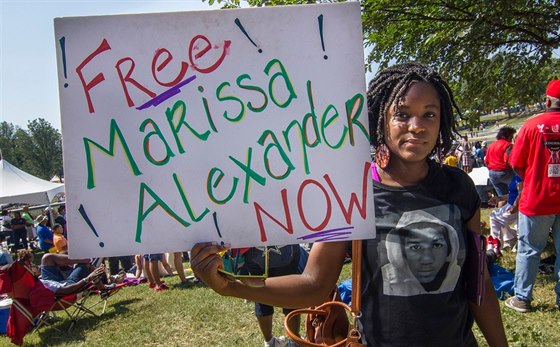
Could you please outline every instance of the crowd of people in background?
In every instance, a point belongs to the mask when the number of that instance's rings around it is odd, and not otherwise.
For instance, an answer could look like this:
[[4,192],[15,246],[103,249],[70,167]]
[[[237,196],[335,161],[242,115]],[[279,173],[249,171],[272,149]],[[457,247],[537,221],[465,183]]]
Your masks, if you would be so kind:
[[[68,256],[69,243],[67,236],[66,209],[65,205],[44,208],[34,217],[29,205],[12,208],[11,212],[6,209],[1,210],[0,221],[0,241],[2,245],[0,260],[0,265],[11,263],[21,251],[26,251],[27,255],[39,252],[56,255],[54,257],[45,259],[56,259],[60,262],[65,262]],[[148,287],[157,291],[161,291],[169,289],[162,277],[171,276],[175,274],[167,259],[167,254],[152,254],[108,257],[108,282],[122,282],[127,278],[137,278],[148,282]],[[189,286],[199,282],[194,276],[186,276],[183,263],[188,259],[188,253],[176,252],[169,255],[172,261],[182,286]],[[82,261],[71,265],[81,266]]]
[[485,167],[486,165],[484,161],[488,148],[488,141],[478,141],[470,142],[467,135],[465,135],[461,142],[457,141],[454,142],[452,148],[447,152],[443,158],[443,163],[449,166],[462,168],[461,169],[469,174],[474,168]]
[[[557,256],[560,250],[560,80],[552,80],[548,85],[546,91],[546,111],[529,119],[523,124],[516,138],[517,129],[509,126],[499,128],[495,141],[488,146],[484,140],[477,152],[477,142],[472,160],[473,167],[486,166],[494,194],[488,202],[496,208],[489,214],[490,234],[487,238],[488,248],[499,258],[506,249],[517,252],[513,292],[516,294],[506,300],[505,306],[522,313],[531,311],[532,293],[541,259],[541,255],[547,245],[551,243],[554,253],[549,257],[554,266],[556,304],[560,309],[560,260]],[[445,159],[444,164],[461,167],[468,173],[470,169],[465,161],[456,157],[468,152],[463,149],[468,147],[465,136],[455,151],[450,151]]]
[[31,250],[40,249],[44,251],[53,253],[56,252],[65,253],[67,250],[67,235],[65,229],[66,222],[65,217],[65,206],[62,205],[57,208],[48,207],[42,210],[34,217],[28,205],[24,205],[23,207],[14,209],[10,212],[6,209],[2,210],[0,218],[0,240],[4,251],[10,251],[13,256],[21,249],[27,249]]
[[518,240],[515,273],[514,296],[507,299],[505,303],[507,307],[522,313],[532,311],[533,292],[542,253],[552,237],[556,258],[554,270],[556,305],[560,310],[560,259],[558,255],[560,251],[560,80],[551,80],[546,89],[546,111],[527,120],[519,131],[508,159],[512,169],[523,179],[523,185],[519,202],[518,233]]

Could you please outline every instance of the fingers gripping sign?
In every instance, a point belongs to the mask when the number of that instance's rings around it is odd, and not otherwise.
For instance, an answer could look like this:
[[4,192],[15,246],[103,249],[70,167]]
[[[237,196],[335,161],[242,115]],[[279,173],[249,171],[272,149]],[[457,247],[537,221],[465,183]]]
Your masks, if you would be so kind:
[[223,269],[222,257],[218,254],[228,249],[230,245],[222,245],[216,242],[205,242],[195,244],[191,251],[191,267],[195,275],[216,292],[222,293],[229,283],[228,279],[219,273],[217,269]]

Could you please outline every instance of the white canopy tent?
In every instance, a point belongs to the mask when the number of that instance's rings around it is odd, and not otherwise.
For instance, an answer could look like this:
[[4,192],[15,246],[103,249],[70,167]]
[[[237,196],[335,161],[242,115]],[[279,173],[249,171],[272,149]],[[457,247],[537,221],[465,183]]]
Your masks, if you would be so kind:
[[35,205],[40,204],[49,204],[58,193],[64,192],[64,184],[50,182],[27,173],[11,164],[4,159],[0,160],[0,204],[13,203],[22,203]]

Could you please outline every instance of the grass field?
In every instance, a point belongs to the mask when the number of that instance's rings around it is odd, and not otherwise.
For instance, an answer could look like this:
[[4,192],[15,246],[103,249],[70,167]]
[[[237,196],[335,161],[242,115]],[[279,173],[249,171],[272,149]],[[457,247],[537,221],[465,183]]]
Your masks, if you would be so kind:
[[[50,327],[43,327],[37,332],[26,336],[24,346],[262,346],[263,342],[253,312],[253,304],[240,299],[221,297],[202,285],[188,288],[179,287],[177,276],[165,278],[171,289],[163,292],[156,292],[147,288],[146,284],[125,288],[110,299],[110,305],[102,317],[86,317],[80,320],[69,333],[61,333]],[[534,311],[526,314],[520,314],[508,309],[500,302],[507,335],[511,346],[560,346],[560,312],[555,305],[555,296],[553,290],[554,280],[552,275],[539,274],[534,295]],[[513,269],[515,265],[515,253],[506,252],[500,262],[504,268]],[[277,336],[282,334],[282,316],[280,312],[275,315],[274,331]],[[70,323],[64,316],[58,315],[63,319],[55,323],[55,327],[65,330]],[[345,265],[341,279],[350,278],[350,265]],[[481,346],[487,346],[475,325],[474,331]],[[12,345],[6,337],[0,337],[0,346]],[[489,209],[482,210],[482,219],[488,221]],[[547,251],[543,256],[547,256],[551,253]]]
[[[499,129],[500,128],[507,125],[516,129],[519,129],[528,118],[543,111],[541,110],[539,111],[535,111],[512,114],[509,118],[504,114],[493,115],[485,116],[481,117],[481,121],[489,122],[489,125],[482,131],[478,131],[473,134],[468,131],[461,131],[461,135],[468,135],[470,141],[488,141],[490,144],[496,140],[496,135]],[[497,121],[497,125],[493,123]]]

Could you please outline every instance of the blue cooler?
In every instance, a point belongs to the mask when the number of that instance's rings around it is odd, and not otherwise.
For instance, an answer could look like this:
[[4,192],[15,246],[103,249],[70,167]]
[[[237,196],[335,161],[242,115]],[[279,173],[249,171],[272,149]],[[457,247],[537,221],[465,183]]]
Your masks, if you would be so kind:
[[13,301],[9,298],[5,298],[7,299],[0,300],[0,332],[1,334],[5,334],[7,329],[7,324],[11,306]]

